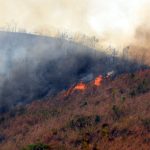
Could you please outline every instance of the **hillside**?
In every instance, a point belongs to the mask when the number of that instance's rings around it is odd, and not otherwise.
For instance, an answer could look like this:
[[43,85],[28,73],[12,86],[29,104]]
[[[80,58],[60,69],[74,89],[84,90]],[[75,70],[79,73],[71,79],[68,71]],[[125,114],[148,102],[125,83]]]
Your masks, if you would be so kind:
[[[92,74],[93,77],[99,70],[95,70],[95,65],[99,62],[96,60],[94,60],[94,56],[95,50],[74,42],[69,41],[61,38],[61,37],[56,38],[23,33],[4,32],[0,32],[0,94],[0,113],[6,111],[11,108],[15,105],[20,104],[25,104],[35,99],[49,95],[52,95],[61,90],[64,89],[74,82],[76,82],[86,74]],[[103,57],[105,55],[102,53],[99,54]]]
[[144,70],[133,73],[129,73],[120,75],[113,79],[110,77],[103,77],[99,76],[94,82],[94,80],[81,86],[81,83],[73,86],[67,91],[62,91],[53,97],[51,96],[44,99],[40,99],[24,106],[20,106],[9,112],[0,116],[0,149],[3,150],[37,150],[35,146],[46,147],[40,150],[93,150],[149,150],[150,144],[150,70]]
[[0,97],[0,114],[6,112],[11,109],[17,105],[23,105],[29,103],[34,100],[57,94],[59,92],[68,88],[73,84],[79,82],[84,79],[84,81],[93,79],[99,74],[104,75],[111,71],[114,71],[116,75],[129,72],[133,72],[145,67],[142,63],[134,60],[131,60],[125,57],[119,57],[114,54],[114,49],[110,50],[110,55],[105,53],[72,41],[69,41],[60,37],[59,38],[40,36],[29,34],[22,33],[4,32],[0,32]]

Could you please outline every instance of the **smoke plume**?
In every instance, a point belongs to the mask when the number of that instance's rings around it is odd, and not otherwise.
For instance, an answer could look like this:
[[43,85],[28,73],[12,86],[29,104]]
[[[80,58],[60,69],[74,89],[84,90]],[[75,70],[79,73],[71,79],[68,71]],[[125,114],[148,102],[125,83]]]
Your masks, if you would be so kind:
[[[127,55],[124,53],[122,57],[118,58],[115,49],[110,49],[110,56],[103,52],[69,41],[59,38],[52,38],[16,33],[0,32],[0,111],[3,112],[8,107],[12,107],[17,104],[22,103],[22,104],[27,103],[33,100],[57,93],[59,91],[67,88],[73,83],[80,81],[79,80],[93,77],[99,74],[103,75],[112,70],[118,74],[126,72],[131,72],[140,69],[144,63],[145,64],[150,65],[149,58],[150,53],[149,50],[150,46],[149,42],[150,34],[149,30],[150,26],[149,20],[150,4],[149,0],[100,0],[28,0],[24,1],[16,0],[0,0],[0,22],[1,30],[14,31],[21,31],[25,29],[31,32],[45,32],[51,35],[60,30],[61,32],[66,31],[84,33],[90,36],[95,34],[99,40],[100,45],[111,45],[117,49],[127,47],[125,51],[129,48],[129,54]],[[128,57],[130,54],[130,60]]]
[[97,35],[101,42],[103,38],[109,44],[111,44],[117,47],[120,46],[124,46],[128,45],[133,42],[137,29],[146,22],[146,25],[150,25],[149,21],[150,4],[150,0],[112,0],[78,0],[28,0],[24,1],[16,0],[0,0],[0,26],[8,29],[15,26],[17,28],[24,28],[31,32],[36,31],[50,32],[51,35],[59,29],[60,31],[67,30],[71,32],[80,32],[85,33],[89,35]]
[[1,59],[0,82],[0,112],[4,112],[8,109],[5,108],[10,108],[18,104],[25,104],[33,100],[39,99],[44,97],[53,95],[62,90],[66,89],[73,84],[79,82],[84,79],[84,82],[89,81],[89,76],[91,81],[95,76],[100,74],[105,76],[107,72],[113,71],[117,74],[128,72],[132,72],[137,70],[144,66],[134,61],[130,61],[125,57],[122,58],[116,57],[114,49],[110,50],[112,55],[107,55],[106,53],[97,51],[94,49],[60,38],[52,38],[19,33],[0,32]]

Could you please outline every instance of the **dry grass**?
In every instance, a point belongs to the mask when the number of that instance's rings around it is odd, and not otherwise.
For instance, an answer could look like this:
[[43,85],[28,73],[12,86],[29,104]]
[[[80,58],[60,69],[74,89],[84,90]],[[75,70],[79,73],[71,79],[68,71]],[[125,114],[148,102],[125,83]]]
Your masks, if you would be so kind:
[[[24,113],[19,114],[13,117],[10,117],[10,112],[4,115],[5,120],[0,125],[0,135],[4,135],[5,140],[0,142],[0,150],[21,150],[25,146],[39,141],[48,145],[55,150],[78,150],[82,149],[91,150],[143,150],[149,150],[150,144],[150,129],[146,126],[150,126],[147,120],[150,119],[150,71],[143,71],[133,74],[128,74],[120,76],[114,80],[103,80],[101,87],[94,87],[92,83],[89,83],[88,88],[84,91],[75,91],[65,98],[63,91],[54,98],[49,98],[45,101],[37,101],[21,109],[25,109]],[[77,117],[81,118],[77,122],[77,126],[73,129],[69,123]],[[99,116],[100,120],[96,123],[94,123],[93,119],[86,119],[93,116]],[[132,90],[136,93],[131,94]]]

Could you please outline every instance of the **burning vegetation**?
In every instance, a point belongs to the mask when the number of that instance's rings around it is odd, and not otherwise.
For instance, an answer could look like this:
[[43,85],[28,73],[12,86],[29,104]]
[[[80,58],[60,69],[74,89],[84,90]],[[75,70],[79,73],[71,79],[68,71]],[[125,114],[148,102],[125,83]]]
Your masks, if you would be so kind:
[[[0,146],[2,150],[26,150],[30,149],[33,150],[37,149],[46,150],[58,150],[62,149],[67,150],[109,150],[115,150],[119,149],[126,150],[132,149],[133,150],[149,150],[150,144],[150,137],[149,133],[150,129],[150,111],[149,107],[150,87],[150,70],[146,70],[135,73],[125,74],[115,78],[114,80],[109,80],[104,76],[99,76],[90,82],[85,84],[86,90],[78,90],[86,92],[75,92],[72,94],[68,95],[67,99],[60,94],[54,97],[48,97],[43,101],[37,101],[25,107],[19,107],[12,111],[0,116]],[[81,82],[69,88],[69,92],[73,91],[76,86],[81,84]],[[95,80],[100,84],[96,84],[104,87],[99,89],[95,84]],[[107,79],[107,82],[103,81]]]
[[[97,51],[93,46],[93,48],[71,41],[61,38],[56,38],[46,37],[31,35],[20,33],[5,33],[1,32],[0,35],[0,45],[3,45],[3,49],[0,51],[6,51],[7,56],[2,53],[5,61],[3,66],[0,71],[0,102],[1,104],[0,109],[0,113],[6,112],[10,109],[19,104],[23,105],[30,102],[34,101],[36,99],[41,99],[50,96],[55,95],[67,88],[70,87],[76,83],[76,88],[74,85],[69,91],[73,92],[75,90],[83,91],[87,88],[86,84],[91,81],[99,74],[106,78],[106,73],[110,71],[107,76],[110,76],[113,72],[110,70],[114,70],[115,74],[118,75],[125,73],[130,73],[147,67],[142,62],[144,61],[137,62],[136,60],[132,60],[129,56],[127,50],[124,50],[123,55],[117,56],[117,51],[113,48],[109,47],[109,53],[103,51]],[[94,86],[100,86],[102,81],[102,77],[97,77],[94,82]],[[8,41],[10,42],[8,45]]]
[[99,75],[98,78],[97,76],[94,82],[95,87],[96,86],[100,86],[102,82],[103,77],[101,76],[103,75]]
[[99,87],[102,83],[103,77],[104,76],[100,75],[93,80],[88,82],[89,83],[84,83],[82,82],[78,83],[74,86],[70,88],[65,92],[65,96],[68,96],[75,91],[84,91],[91,85],[95,85],[93,86]]
[[74,90],[78,90],[82,91],[86,89],[86,84],[85,84],[81,82],[82,83],[78,83],[74,88]]

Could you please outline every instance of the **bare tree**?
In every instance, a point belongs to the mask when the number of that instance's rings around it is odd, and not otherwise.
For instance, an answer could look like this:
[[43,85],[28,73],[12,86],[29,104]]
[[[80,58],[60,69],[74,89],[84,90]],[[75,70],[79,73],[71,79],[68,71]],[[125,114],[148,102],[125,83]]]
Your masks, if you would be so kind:
[[6,25],[6,31],[13,32],[17,32],[17,24],[13,19],[11,22],[7,22]]
[[124,48],[123,49],[123,53],[122,51],[123,55],[122,53],[123,60],[124,59],[128,60],[129,55],[129,51],[130,47],[128,46]]

